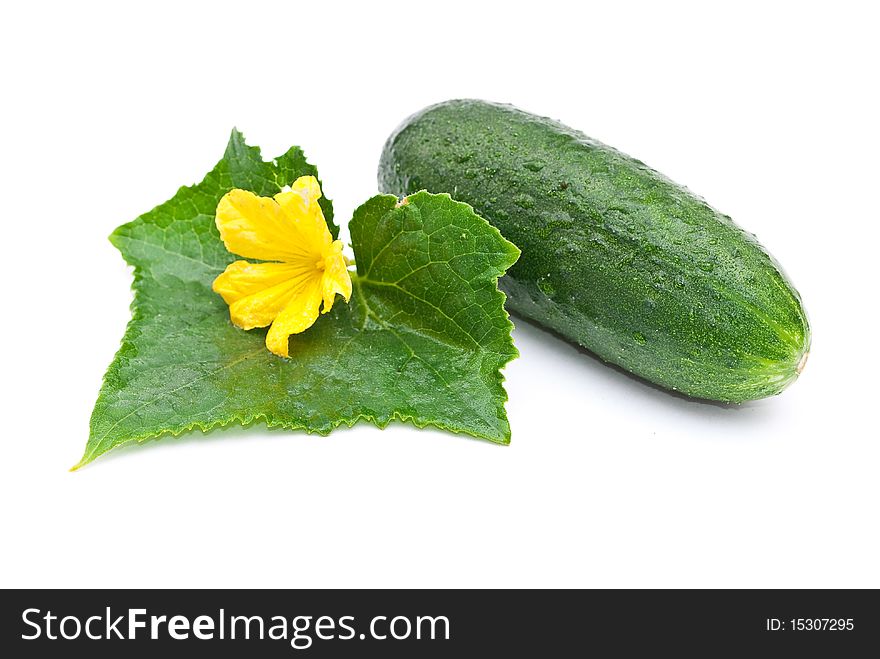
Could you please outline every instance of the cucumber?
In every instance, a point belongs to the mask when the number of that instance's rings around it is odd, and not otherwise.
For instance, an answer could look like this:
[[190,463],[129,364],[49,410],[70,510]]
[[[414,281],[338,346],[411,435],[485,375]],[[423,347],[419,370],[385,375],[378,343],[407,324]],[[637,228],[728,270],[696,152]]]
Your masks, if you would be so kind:
[[700,198],[635,159],[559,123],[504,105],[474,100],[454,100],[428,107],[405,121],[389,138],[382,153],[378,176],[380,191],[402,196],[424,189],[436,193],[445,192],[471,205],[523,251],[521,257],[499,284],[508,296],[508,309],[590,350],[604,360],[660,386],[702,399],[736,403],[777,394],[798,377],[809,351],[810,329],[799,295],[776,262],[754,238]]

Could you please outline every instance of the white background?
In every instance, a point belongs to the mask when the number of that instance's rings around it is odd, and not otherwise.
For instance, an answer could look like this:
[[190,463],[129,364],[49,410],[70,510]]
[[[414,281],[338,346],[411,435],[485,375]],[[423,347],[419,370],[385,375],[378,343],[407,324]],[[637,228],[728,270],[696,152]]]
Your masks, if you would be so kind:
[[[877,350],[878,156],[878,22],[868,3],[737,3],[724,12],[703,4],[444,2],[431,3],[79,3],[20,3],[2,10],[2,273],[2,439],[0,582],[1,586],[462,587],[880,587],[878,512]],[[293,432],[232,429],[119,450],[76,473],[67,473],[85,447],[91,406],[129,318],[131,273],[106,238],[112,229],[172,196],[180,185],[196,182],[219,160],[232,125],[271,157],[298,143],[318,166],[341,223],[376,190],[376,168],[383,141],[402,118],[430,103],[456,97],[488,98],[552,116],[647,162],[733,216],[779,258],[802,294],[814,328],[813,354],[801,379],[779,397],[730,409],[677,398],[625,376],[520,320],[514,337],[523,356],[506,369],[513,440],[509,448],[400,424],[381,431],[365,424],[321,438]]]

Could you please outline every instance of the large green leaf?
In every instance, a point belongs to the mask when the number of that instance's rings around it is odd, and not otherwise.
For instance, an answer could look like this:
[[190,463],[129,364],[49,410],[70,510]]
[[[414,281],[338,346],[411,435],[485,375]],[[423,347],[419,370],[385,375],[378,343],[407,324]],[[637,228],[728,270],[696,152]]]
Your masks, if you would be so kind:
[[[339,425],[366,419],[382,427],[395,418],[423,427],[431,425],[500,443],[509,443],[510,432],[504,408],[506,398],[499,369],[516,356],[497,278],[518,259],[519,251],[471,209],[447,196],[419,192],[400,203],[392,196],[376,196],[356,210],[350,226],[358,272],[350,305],[341,300],[307,332],[291,337],[289,360],[274,356],[264,347],[265,330],[242,331],[230,324],[227,305],[211,289],[212,281],[234,257],[225,250],[213,221],[218,199],[234,186],[269,196],[303,174],[317,174],[297,147],[272,163],[263,162],[257,148],[246,146],[241,135],[234,131],[224,157],[199,185],[182,189],[169,201],[116,230],[110,238],[135,270],[133,316],[118,352],[107,373],[91,419],[89,440],[78,468],[119,445],[234,423],[259,423],[326,434]],[[331,206],[323,206],[334,236]]]

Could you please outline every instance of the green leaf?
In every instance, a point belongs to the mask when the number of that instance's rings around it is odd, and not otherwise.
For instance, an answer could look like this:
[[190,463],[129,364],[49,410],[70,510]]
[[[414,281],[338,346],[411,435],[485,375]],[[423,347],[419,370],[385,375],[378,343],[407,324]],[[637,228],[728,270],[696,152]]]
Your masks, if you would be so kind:
[[[290,339],[290,359],[281,359],[265,349],[265,330],[242,331],[230,323],[227,305],[211,289],[212,282],[235,257],[225,250],[214,224],[214,212],[220,197],[235,186],[269,196],[301,175],[317,173],[296,147],[274,162],[262,162],[258,149],[246,146],[240,133],[234,131],[224,157],[199,185],[182,189],[169,201],[116,230],[110,238],[134,269],[133,315],[121,347],[108,370],[91,418],[89,439],[79,467],[123,444],[235,423],[257,423],[326,434],[339,425],[366,419],[384,428],[393,418],[464,433],[499,443],[509,443],[510,431],[504,408],[506,398],[499,369],[516,356],[497,278],[518,259],[519,251],[468,206],[445,195],[414,194],[399,204],[394,196],[376,196],[356,210],[350,226],[358,268],[350,305],[341,299],[307,331]],[[335,236],[330,202],[323,209]]]

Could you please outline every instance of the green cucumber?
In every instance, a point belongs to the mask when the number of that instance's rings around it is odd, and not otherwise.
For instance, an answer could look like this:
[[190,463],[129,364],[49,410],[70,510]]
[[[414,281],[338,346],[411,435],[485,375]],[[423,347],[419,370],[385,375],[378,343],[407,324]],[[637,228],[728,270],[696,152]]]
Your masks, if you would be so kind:
[[445,192],[469,204],[522,250],[521,258],[501,281],[511,312],[553,330],[606,360],[658,385],[702,399],[736,403],[777,394],[798,377],[808,354],[811,334],[798,292],[755,238],[698,197],[637,160],[561,124],[508,106],[473,100],[455,100],[428,107],[405,121],[386,142],[379,168],[380,191],[402,196],[424,189],[436,193]]

